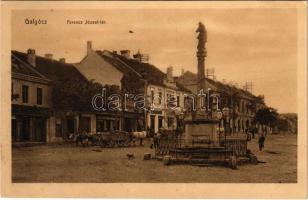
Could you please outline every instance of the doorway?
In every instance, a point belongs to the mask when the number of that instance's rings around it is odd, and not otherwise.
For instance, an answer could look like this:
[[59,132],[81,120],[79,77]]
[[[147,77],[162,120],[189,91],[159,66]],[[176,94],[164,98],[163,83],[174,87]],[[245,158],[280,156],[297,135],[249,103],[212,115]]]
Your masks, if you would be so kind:
[[30,118],[24,117],[26,118],[22,118],[21,127],[21,141],[30,141]]
[[33,138],[31,138],[32,141],[39,142],[46,142],[46,119],[44,118],[33,118]]
[[131,119],[129,118],[124,118],[124,130],[127,132],[131,132],[132,130],[132,126]]
[[91,118],[89,117],[80,117],[80,126],[79,126],[81,133],[85,131],[85,132],[90,133],[91,131]]
[[155,133],[155,116],[153,115],[151,116],[150,117],[150,131],[151,133]]

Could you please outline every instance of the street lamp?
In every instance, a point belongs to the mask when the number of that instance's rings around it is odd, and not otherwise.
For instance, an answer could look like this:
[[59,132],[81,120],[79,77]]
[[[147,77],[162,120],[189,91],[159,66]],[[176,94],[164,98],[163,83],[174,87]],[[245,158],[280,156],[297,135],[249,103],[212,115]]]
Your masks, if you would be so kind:
[[229,109],[228,107],[224,107],[222,110],[223,118],[224,122],[223,124],[224,128],[224,132],[225,142],[224,141],[225,149],[225,158],[226,156],[226,150],[227,152],[226,145],[227,145],[226,142],[226,122],[229,121]]

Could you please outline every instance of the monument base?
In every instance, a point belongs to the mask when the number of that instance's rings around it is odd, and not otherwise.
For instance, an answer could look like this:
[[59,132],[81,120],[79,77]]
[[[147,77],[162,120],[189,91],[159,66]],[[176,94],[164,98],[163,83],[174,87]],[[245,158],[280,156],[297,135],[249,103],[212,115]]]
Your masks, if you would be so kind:
[[219,125],[219,121],[218,120],[208,119],[195,119],[197,120],[193,120],[185,121],[185,127],[183,135],[183,140],[184,138],[183,145],[185,147],[216,147],[220,146],[219,139],[219,134],[217,130],[217,129]]

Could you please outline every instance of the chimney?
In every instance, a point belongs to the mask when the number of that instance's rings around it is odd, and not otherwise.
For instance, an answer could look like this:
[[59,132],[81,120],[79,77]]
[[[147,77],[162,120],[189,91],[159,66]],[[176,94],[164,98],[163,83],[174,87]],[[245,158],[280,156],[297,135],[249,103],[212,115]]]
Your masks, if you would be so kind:
[[64,63],[66,62],[65,58],[61,58],[60,57],[59,62]]
[[92,50],[92,41],[87,41],[87,54],[89,54]]
[[28,49],[27,52],[27,59],[28,63],[35,67],[36,65],[36,58],[35,49]]
[[49,59],[53,59],[53,54],[47,53],[46,55],[45,53],[45,58]]
[[122,56],[123,56],[128,59],[130,58],[130,50],[121,50],[120,52]]
[[142,61],[142,55],[138,49],[138,52],[135,54],[133,56],[134,59],[140,62]]
[[173,67],[171,66],[170,65],[167,69],[167,80],[171,82],[173,82]]

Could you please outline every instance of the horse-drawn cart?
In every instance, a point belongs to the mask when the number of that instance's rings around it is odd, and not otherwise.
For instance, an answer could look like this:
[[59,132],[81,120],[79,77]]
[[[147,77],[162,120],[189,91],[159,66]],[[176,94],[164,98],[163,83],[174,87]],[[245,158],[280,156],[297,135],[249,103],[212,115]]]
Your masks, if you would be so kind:
[[83,146],[87,146],[91,144],[93,146],[100,146],[104,148],[121,147],[126,147],[130,146],[132,139],[132,134],[127,132],[121,131],[114,131],[112,132],[101,132],[94,134],[81,134],[77,136],[76,137],[76,145],[80,144]]
[[110,147],[108,148],[117,147],[126,147],[130,146],[130,145],[132,138],[130,133],[121,131],[117,131],[119,132],[106,132],[101,134],[100,145],[102,147]]

